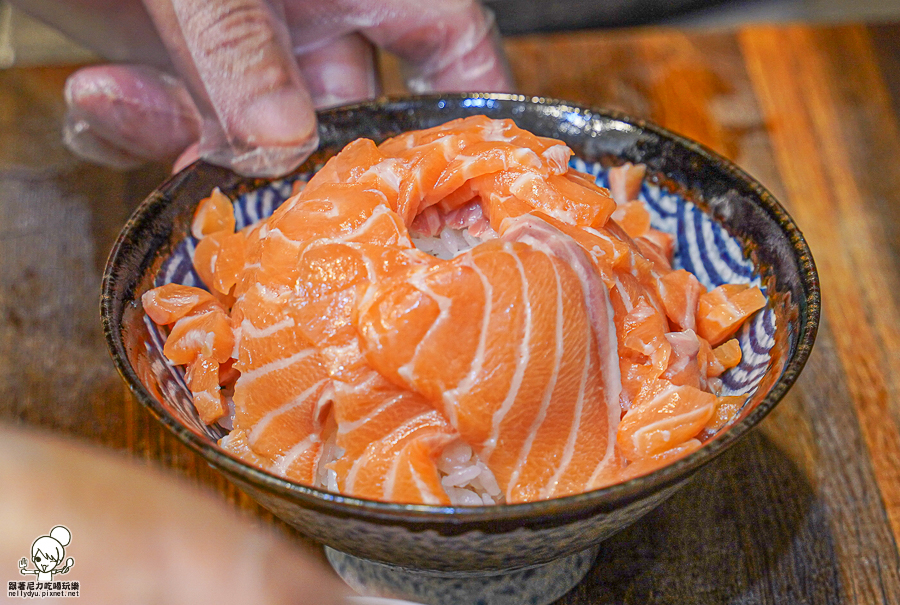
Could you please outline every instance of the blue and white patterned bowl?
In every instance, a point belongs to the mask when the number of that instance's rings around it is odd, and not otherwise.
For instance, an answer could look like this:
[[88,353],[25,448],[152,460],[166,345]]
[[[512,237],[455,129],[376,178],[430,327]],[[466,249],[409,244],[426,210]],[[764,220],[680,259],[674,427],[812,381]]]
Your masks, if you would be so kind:
[[[102,318],[107,340],[118,369],[139,400],[177,436],[273,513],[327,546],[329,561],[350,584],[364,592],[436,603],[547,603],[564,594],[588,571],[600,542],[663,502],[698,469],[738,441],[773,408],[796,379],[810,353],[818,323],[820,303],[817,275],[808,247],[787,213],[762,186],[729,162],[697,144],[651,124],[616,114],[552,100],[490,94],[465,94],[382,100],[320,113],[320,149],[296,173],[278,181],[244,178],[219,167],[198,163],[168,180],[139,207],[120,235],[111,254],[103,281]],[[725,392],[749,397],[737,417],[695,453],[649,475],[592,492],[542,502],[484,507],[443,507],[395,504],[350,498],[287,481],[238,460],[215,445],[222,429],[206,427],[195,414],[182,374],[162,357],[162,336],[140,307],[141,293],[166,282],[199,283],[190,263],[194,243],[188,229],[195,205],[217,185],[234,200],[239,227],[269,215],[290,193],[293,181],[307,177],[347,143],[361,136],[379,141],[396,134],[475,114],[514,119],[520,126],[540,135],[563,139],[576,153],[572,164],[605,184],[607,168],[628,161],[647,164],[649,172],[640,196],[650,206],[653,226],[676,235],[676,264],[693,272],[709,288],[725,283],[759,284],[770,303],[739,332],[743,362],[724,376]]]

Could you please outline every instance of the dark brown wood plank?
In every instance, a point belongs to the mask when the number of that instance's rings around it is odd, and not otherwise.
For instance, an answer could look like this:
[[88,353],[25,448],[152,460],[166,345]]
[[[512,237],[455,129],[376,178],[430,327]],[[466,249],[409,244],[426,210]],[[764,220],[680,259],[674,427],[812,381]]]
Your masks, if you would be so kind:
[[[740,38],[768,124],[776,161],[787,191],[786,202],[804,230],[820,268],[827,333],[834,339],[834,356],[849,392],[845,403],[853,407],[863,441],[849,440],[845,424],[826,425],[818,434],[819,448],[838,448],[842,464],[816,466],[828,490],[822,495],[842,500],[835,504],[834,530],[841,538],[837,544],[849,597],[866,602],[880,600],[887,586],[896,591],[897,575],[896,553],[898,478],[898,435],[891,393],[896,393],[897,331],[890,318],[896,316],[897,297],[889,289],[897,268],[886,255],[881,225],[892,217],[878,214],[875,191],[867,190],[865,174],[890,178],[891,168],[871,162],[872,141],[900,153],[895,117],[884,101],[883,87],[864,31],[856,26],[815,32],[799,27],[746,31]],[[862,509],[850,516],[848,490],[878,490],[882,511]],[[876,484],[864,481],[870,466]],[[881,515],[885,515],[894,532],[888,532]],[[847,468],[857,468],[859,476],[847,475]],[[900,203],[895,189],[892,204]]]
[[800,28],[759,30],[741,37],[760,97],[772,125],[770,135],[788,195],[787,200],[808,239],[821,270],[825,318],[833,328],[837,349],[895,535],[900,531],[900,441],[897,406],[900,333],[898,327],[897,256],[891,253],[890,230],[896,228],[896,208],[900,201],[897,187],[889,185],[898,178],[897,167],[883,160],[900,154],[896,116],[892,112],[867,39],[862,28],[850,27],[815,33]]

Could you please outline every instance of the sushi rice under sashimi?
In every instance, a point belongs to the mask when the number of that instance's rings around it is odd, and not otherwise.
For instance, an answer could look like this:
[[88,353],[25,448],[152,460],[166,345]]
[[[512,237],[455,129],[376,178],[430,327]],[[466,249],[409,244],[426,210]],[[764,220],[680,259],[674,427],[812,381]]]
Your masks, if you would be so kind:
[[569,166],[572,151],[559,141],[536,136],[508,121],[475,116],[395,137],[380,144],[361,138],[336,155],[270,217],[237,231],[231,199],[217,190],[199,204],[191,228],[198,242],[192,263],[207,289],[169,283],[146,293],[141,301],[150,319],[169,330],[163,353],[173,364],[182,365],[200,419],[229,429],[219,445],[243,460],[297,482],[356,497],[404,503],[470,505],[526,502],[580,493],[646,474],[690,453],[734,417],[745,398],[721,395],[720,374],[741,362],[741,350],[733,333],[767,302],[758,288],[731,283],[708,291],[689,271],[672,269],[673,238],[651,227],[649,213],[637,199],[645,167],[628,164],[609,170],[609,190]]

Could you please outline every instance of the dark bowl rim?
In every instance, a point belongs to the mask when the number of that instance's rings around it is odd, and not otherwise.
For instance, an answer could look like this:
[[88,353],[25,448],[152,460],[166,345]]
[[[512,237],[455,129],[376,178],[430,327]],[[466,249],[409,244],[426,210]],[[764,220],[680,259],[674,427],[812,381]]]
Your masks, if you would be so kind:
[[563,513],[567,516],[580,516],[597,511],[612,511],[684,480],[734,444],[770,412],[794,383],[807,362],[816,337],[820,317],[821,303],[818,275],[809,247],[793,220],[771,193],[750,175],[723,156],[701,144],[651,122],[625,113],[548,97],[515,94],[474,92],[469,93],[387,96],[364,102],[318,111],[320,118],[337,112],[374,111],[389,106],[481,99],[508,103],[552,107],[581,114],[587,121],[598,118],[617,121],[682,146],[746,186],[755,196],[755,203],[765,211],[786,235],[796,256],[806,300],[800,302],[800,330],[794,350],[773,387],[752,412],[694,453],[649,474],[621,483],[583,493],[547,500],[514,504],[457,507],[392,503],[344,496],[292,482],[255,467],[232,456],[188,429],[167,413],[145,388],[127,359],[119,322],[113,321],[118,260],[147,210],[159,203],[171,203],[166,193],[175,190],[191,172],[218,168],[199,160],[166,180],[139,205],[122,229],[111,250],[103,276],[101,288],[101,320],[107,344],[118,371],[138,400],[183,443],[238,482],[321,511],[344,516],[349,514],[372,521],[465,525],[474,523],[545,518]]

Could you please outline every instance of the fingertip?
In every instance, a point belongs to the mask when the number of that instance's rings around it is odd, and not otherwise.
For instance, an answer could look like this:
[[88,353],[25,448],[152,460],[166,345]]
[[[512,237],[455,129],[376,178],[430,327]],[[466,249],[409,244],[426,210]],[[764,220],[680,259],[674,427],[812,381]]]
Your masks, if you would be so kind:
[[[118,158],[124,154],[147,160],[170,160],[199,136],[199,114],[188,93],[179,81],[165,73],[145,66],[129,65],[101,65],[80,69],[67,79],[64,90],[68,112],[64,135],[69,148],[88,159],[121,167]],[[102,148],[113,147],[114,152]]]
[[304,147],[316,135],[316,118],[309,95],[304,91],[287,88],[277,90],[259,97],[251,102],[246,108],[244,117],[240,120],[241,128],[244,132],[243,141],[250,145],[256,145],[264,147]]
[[290,171],[302,162],[317,145],[317,125],[312,101],[291,51],[290,36],[285,24],[267,0],[223,0],[219,2],[194,2],[190,0],[173,0],[171,5],[182,36],[181,41],[195,76],[189,79],[208,103],[201,128],[199,155],[208,161],[228,167],[247,176],[278,176]]
[[87,121],[68,114],[63,127],[63,143],[72,153],[85,160],[119,170],[127,170],[136,168],[145,163],[144,159],[121,148],[101,136],[93,129]]
[[[282,89],[257,98],[250,103],[239,118],[232,121],[232,135],[223,131],[219,123],[211,121],[205,123],[198,150],[200,157],[211,163],[227,167],[245,176],[271,178],[285,175],[299,166],[318,146],[317,119],[307,94],[296,94],[290,89]],[[241,132],[241,136],[234,136],[235,128]]]

